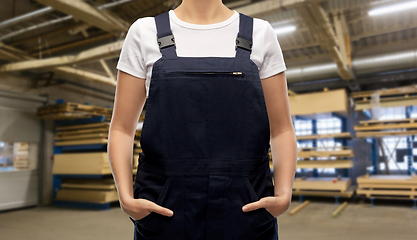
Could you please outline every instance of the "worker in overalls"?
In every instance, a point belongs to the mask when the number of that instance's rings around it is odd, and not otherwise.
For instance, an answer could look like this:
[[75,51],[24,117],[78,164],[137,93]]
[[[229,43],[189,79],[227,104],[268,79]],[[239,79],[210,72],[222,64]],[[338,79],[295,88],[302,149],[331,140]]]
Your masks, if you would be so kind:
[[[274,31],[269,23],[263,20],[250,17],[229,9],[219,0],[183,0],[182,4],[175,9],[157,16],[138,19],[129,29],[117,67],[119,70],[114,110],[110,127],[108,151],[111,167],[118,191],[121,206],[135,225],[134,239],[154,239],[251,240],[255,239],[278,240],[278,228],[277,217],[287,210],[290,204],[292,187],[296,164],[296,141],[290,115],[283,57]],[[147,97],[147,106],[140,139],[141,150],[135,182],[132,186],[131,167],[133,138],[139,116]],[[269,147],[272,152],[274,172],[273,177],[269,166]]]

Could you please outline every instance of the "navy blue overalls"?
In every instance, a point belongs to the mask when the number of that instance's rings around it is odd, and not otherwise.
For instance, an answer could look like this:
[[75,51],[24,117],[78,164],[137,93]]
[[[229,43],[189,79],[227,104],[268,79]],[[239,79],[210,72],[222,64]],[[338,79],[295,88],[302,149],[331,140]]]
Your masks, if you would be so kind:
[[175,213],[172,217],[163,216],[154,212],[135,222],[135,239],[191,240],[278,240],[278,220],[264,208],[248,212],[242,212],[242,206],[266,196],[273,196],[274,190],[268,162],[268,154],[270,135],[269,122],[258,68],[250,58],[252,44],[253,18],[240,14],[239,33],[236,42],[236,57],[177,57],[175,47],[175,41],[170,28],[169,16],[167,12],[155,17],[158,41],[162,56],[154,63],[145,118],[140,139],[140,143],[143,151],[140,155],[138,169],[134,186],[134,198],[144,198],[170,209]]

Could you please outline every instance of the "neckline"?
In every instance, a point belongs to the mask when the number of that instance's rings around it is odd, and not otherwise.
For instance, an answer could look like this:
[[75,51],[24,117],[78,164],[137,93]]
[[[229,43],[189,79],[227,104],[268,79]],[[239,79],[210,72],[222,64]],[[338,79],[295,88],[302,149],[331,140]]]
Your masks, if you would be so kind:
[[190,23],[183,21],[178,18],[173,10],[170,10],[169,13],[170,19],[176,24],[182,27],[191,29],[202,30],[213,29],[225,27],[233,22],[238,19],[239,15],[238,11],[233,10],[234,14],[226,20],[218,23],[210,24],[196,24]]

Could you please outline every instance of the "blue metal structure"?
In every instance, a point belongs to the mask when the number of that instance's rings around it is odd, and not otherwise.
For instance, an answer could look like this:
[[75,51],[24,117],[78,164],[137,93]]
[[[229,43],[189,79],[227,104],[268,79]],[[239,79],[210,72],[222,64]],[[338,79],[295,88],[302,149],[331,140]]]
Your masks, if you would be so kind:
[[[295,116],[296,121],[297,120],[306,120],[311,121],[312,125],[312,135],[318,134],[318,132],[317,119],[314,119],[308,118],[304,116]],[[347,121],[346,117],[336,113],[331,113],[331,117],[335,117],[341,120],[341,132],[347,132],[348,130],[347,125]],[[339,142],[343,146],[348,146],[348,139],[335,137],[336,138],[333,138],[335,142]],[[344,177],[349,177],[349,169],[336,169],[337,174],[338,173]],[[305,140],[299,139],[296,141],[301,142],[308,141],[312,141],[312,146],[314,147],[318,147],[318,139],[312,139]],[[319,174],[318,169],[313,169],[313,177],[319,177]],[[300,204],[304,201],[304,195],[298,195]],[[339,196],[335,196],[335,205],[339,205]],[[301,173],[305,173],[305,169],[301,169]]]

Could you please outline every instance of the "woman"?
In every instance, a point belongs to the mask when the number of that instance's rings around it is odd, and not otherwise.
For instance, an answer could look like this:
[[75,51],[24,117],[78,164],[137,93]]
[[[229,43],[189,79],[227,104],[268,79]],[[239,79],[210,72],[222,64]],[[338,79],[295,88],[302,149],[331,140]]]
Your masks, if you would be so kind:
[[[285,66],[280,48],[274,32],[268,22],[243,15],[229,9],[219,0],[183,0],[182,4],[175,9],[154,18],[140,18],[129,29],[118,63],[118,77],[114,107],[109,134],[108,154],[122,209],[135,224],[135,239],[249,239],[278,239],[277,217],[286,211],[290,205],[293,179],[296,165],[296,139],[290,115],[285,74]],[[133,138],[139,116],[145,102],[148,96],[147,108],[140,141],[143,152],[140,156],[138,170],[134,187],[131,180],[131,166]],[[274,171],[274,186],[268,163],[268,149],[270,145],[272,154]]]

